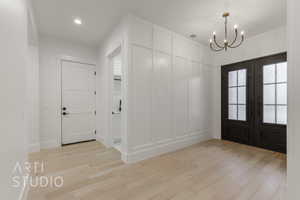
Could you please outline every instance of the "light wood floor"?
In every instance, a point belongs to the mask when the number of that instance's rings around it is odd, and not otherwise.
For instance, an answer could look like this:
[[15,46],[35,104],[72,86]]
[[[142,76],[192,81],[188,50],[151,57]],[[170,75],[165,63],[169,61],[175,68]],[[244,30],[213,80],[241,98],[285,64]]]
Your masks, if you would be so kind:
[[184,149],[134,164],[124,164],[120,159],[120,155],[115,149],[107,149],[98,142],[83,143],[35,153],[30,155],[30,161],[43,161],[45,165],[45,172],[38,175],[56,176],[60,175],[64,177],[64,186],[60,188],[47,187],[43,188],[32,188],[29,193],[29,200],[284,200],[286,188],[286,155],[234,143],[216,140],[210,140]]

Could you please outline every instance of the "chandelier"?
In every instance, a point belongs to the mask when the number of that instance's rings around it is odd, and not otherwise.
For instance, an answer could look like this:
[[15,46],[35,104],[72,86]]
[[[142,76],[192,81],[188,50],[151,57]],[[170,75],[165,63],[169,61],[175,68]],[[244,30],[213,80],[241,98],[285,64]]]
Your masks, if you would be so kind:
[[240,46],[244,41],[245,37],[244,35],[244,31],[241,31],[240,36],[241,34],[241,38],[239,42],[238,41],[238,25],[234,25],[234,29],[235,35],[233,41],[230,42],[228,39],[227,19],[227,18],[231,15],[227,12],[223,14],[222,17],[225,18],[225,38],[223,44],[219,44],[217,41],[216,34],[216,32],[213,32],[213,39],[210,39],[210,46],[211,50],[216,51],[216,52],[224,50],[227,51],[228,48],[236,48]]

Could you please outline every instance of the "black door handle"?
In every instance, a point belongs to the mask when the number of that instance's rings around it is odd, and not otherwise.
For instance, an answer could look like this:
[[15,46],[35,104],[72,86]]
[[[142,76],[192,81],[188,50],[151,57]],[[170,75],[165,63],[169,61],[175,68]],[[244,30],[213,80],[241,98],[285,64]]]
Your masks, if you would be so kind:
[[122,100],[120,100],[119,103],[119,108],[118,109],[120,113],[122,110]]
[[64,110],[64,111],[68,109],[65,107],[63,107],[62,110]]
[[62,115],[68,115],[70,113],[64,112],[63,111]]

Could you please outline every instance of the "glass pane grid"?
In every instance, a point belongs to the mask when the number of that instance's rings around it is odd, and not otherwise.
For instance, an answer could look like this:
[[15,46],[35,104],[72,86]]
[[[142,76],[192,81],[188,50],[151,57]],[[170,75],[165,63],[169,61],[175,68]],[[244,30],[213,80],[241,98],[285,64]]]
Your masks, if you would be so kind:
[[[276,82],[274,83],[264,83],[264,85],[274,85],[283,84],[287,84],[287,82]],[[235,87],[236,87],[236,86],[235,85]]]
[[268,65],[264,66],[263,75],[264,80],[263,82],[264,88],[263,86],[264,93],[263,91],[264,99],[264,104],[263,108],[264,112],[263,123],[283,124],[287,124],[287,62],[284,63],[279,63],[272,65]]
[[233,120],[246,121],[246,77],[247,73],[246,69],[241,69],[243,70],[238,70],[229,72],[228,85],[228,119]]
[[246,87],[246,85],[241,85],[237,86],[230,86],[227,88],[235,88]]

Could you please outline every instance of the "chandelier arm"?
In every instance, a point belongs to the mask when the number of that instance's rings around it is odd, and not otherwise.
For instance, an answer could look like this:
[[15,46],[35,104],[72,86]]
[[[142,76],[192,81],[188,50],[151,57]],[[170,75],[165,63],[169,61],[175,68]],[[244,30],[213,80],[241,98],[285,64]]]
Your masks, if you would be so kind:
[[240,41],[237,45],[233,46],[232,45],[227,47],[231,48],[236,48],[240,46],[244,41],[244,36],[242,35],[241,41]]
[[218,48],[220,48],[224,49],[225,47],[226,46],[221,46],[220,43],[219,45],[216,39],[216,36],[214,34],[214,42]]
[[236,28],[235,30],[235,37],[233,41],[228,45],[230,47],[235,44],[236,40],[237,42],[238,32]]
[[228,40],[228,18],[230,14],[229,12],[226,12],[222,15],[224,19],[225,17],[225,23],[224,21],[225,29],[225,36],[223,45],[218,43],[216,37],[216,32],[213,32],[213,39],[210,39],[210,46],[211,50],[216,51],[220,51],[224,50],[227,51],[229,47],[230,48],[235,48],[239,47],[243,43],[245,39],[244,35],[244,31],[241,32],[241,38],[239,42],[237,42],[239,37],[237,26],[234,26],[234,31],[235,33],[234,38],[230,43]]
[[216,52],[222,51],[225,47],[222,47],[218,49],[213,47],[213,44],[211,42],[210,45],[211,50],[215,51]]

